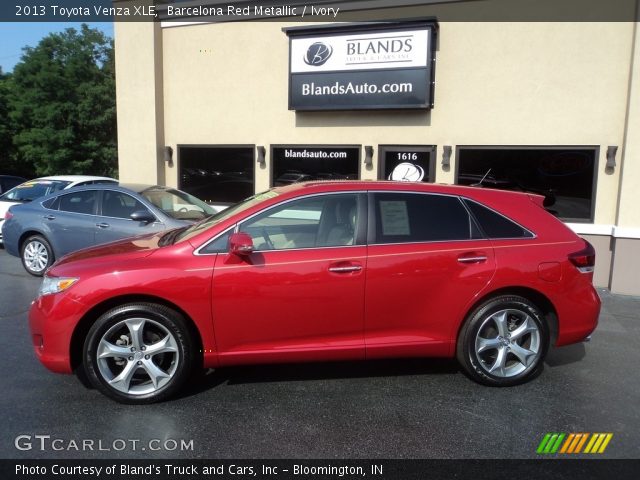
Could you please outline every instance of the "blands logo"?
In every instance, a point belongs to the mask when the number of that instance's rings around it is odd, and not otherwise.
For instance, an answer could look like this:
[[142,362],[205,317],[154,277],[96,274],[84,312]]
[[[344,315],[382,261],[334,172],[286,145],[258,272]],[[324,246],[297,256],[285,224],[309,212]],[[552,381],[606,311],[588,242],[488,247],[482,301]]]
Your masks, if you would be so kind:
[[547,433],[543,438],[536,451],[539,454],[603,454],[613,437],[613,433]]
[[292,37],[291,44],[290,73],[342,72],[391,70],[402,68],[422,69],[431,64],[431,28],[347,34],[341,35],[330,35],[314,37]]
[[320,66],[327,62],[327,61],[331,56],[333,52],[333,48],[329,45],[327,45],[321,42],[315,42],[308,48],[305,56],[304,57],[304,61],[307,65],[316,66]]

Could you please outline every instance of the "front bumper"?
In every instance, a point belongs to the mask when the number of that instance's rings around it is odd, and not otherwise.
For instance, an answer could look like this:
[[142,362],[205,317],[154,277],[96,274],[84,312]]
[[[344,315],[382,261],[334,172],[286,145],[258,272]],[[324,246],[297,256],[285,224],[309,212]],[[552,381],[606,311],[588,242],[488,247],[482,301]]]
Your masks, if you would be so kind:
[[37,357],[44,366],[55,373],[72,373],[71,356],[70,358],[72,334],[77,324],[84,314],[84,309],[82,305],[65,294],[54,294],[39,297],[32,303],[29,312],[29,323],[34,350]]

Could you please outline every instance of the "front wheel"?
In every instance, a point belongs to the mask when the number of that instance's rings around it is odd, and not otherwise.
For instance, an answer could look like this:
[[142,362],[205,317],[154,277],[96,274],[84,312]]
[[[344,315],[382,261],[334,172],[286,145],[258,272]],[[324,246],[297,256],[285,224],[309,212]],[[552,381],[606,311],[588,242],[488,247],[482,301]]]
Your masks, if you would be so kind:
[[152,403],[166,399],[178,391],[190,374],[194,356],[194,344],[183,317],[175,311],[160,305],[143,303],[122,305],[113,309],[102,315],[91,328],[85,340],[83,352],[85,370],[91,383],[104,394],[121,403],[136,404]]
[[549,330],[541,310],[528,299],[513,295],[504,295],[486,301],[469,314],[459,336],[457,346],[457,358],[464,370],[472,379],[489,386],[511,386],[526,382],[539,374],[543,368],[543,362],[549,347]]
[[42,235],[34,235],[29,237],[22,243],[21,250],[21,259],[24,267],[27,272],[35,276],[42,276],[47,269],[51,266],[54,260],[53,251],[48,241]]

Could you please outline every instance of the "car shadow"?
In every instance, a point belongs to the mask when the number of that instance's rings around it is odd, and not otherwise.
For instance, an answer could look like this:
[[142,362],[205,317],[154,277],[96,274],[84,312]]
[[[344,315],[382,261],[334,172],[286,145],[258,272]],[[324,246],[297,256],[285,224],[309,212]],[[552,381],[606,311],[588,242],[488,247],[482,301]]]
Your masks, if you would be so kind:
[[460,369],[455,359],[433,359],[398,359],[340,362],[302,363],[267,365],[253,365],[228,367],[202,372],[194,377],[175,399],[183,398],[199,394],[223,384],[233,385],[270,382],[309,381],[355,378],[393,377],[415,375],[448,374],[458,373]]
[[545,363],[552,368],[578,362],[584,358],[586,354],[586,351],[584,343],[579,343],[571,345],[555,348],[548,353]]

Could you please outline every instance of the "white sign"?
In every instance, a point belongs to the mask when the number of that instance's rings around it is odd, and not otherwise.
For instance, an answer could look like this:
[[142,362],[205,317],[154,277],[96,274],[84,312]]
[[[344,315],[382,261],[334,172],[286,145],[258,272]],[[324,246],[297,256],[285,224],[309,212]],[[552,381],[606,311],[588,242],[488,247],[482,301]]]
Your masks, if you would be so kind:
[[375,32],[356,34],[292,38],[291,47],[291,73],[346,71],[361,70],[375,70],[426,67],[430,50],[428,29]]
[[403,181],[418,182],[423,180],[425,174],[424,170],[421,166],[408,162],[404,162],[397,165],[389,176],[389,180],[399,181]]
[[382,231],[383,235],[397,235],[406,236],[410,235],[410,228],[409,219],[406,202],[402,201],[380,201]]

